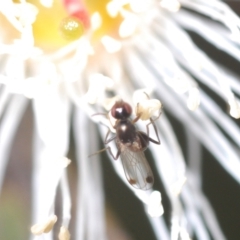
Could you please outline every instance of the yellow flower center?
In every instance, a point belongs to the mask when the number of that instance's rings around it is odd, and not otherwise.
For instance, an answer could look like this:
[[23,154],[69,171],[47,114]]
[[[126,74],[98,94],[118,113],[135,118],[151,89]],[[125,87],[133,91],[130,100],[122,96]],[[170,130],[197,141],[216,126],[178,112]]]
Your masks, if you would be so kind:
[[[35,41],[35,45],[43,49],[48,51],[52,51],[57,49],[67,44],[71,41],[80,38],[83,34],[87,34],[91,29],[90,21],[91,17],[94,13],[98,12],[101,18],[101,26],[95,31],[91,37],[92,42],[99,40],[103,35],[108,35],[118,39],[118,30],[121,23],[123,19],[119,14],[115,17],[111,17],[107,11],[106,6],[110,0],[54,0],[52,8],[47,8],[38,3],[38,1],[32,0],[27,1],[31,3],[38,7],[39,12],[37,16],[36,20],[33,24],[33,32]],[[76,3],[75,7],[72,7],[72,2]],[[74,11],[79,8],[80,10]]]

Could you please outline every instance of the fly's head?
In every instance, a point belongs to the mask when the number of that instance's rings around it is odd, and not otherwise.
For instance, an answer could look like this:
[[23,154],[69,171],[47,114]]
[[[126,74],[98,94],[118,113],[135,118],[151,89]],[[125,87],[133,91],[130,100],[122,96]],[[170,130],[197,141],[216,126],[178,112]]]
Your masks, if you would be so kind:
[[120,120],[126,119],[130,117],[132,113],[132,107],[127,103],[123,101],[117,101],[113,106],[111,110],[111,113],[114,118]]

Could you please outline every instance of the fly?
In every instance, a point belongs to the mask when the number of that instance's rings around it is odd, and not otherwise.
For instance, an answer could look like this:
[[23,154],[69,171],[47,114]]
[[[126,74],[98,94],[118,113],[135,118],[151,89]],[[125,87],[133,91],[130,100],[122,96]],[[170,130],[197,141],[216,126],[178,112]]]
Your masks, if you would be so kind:
[[[135,123],[141,118],[141,113],[137,115],[135,119],[131,120],[130,117],[132,113],[132,109],[130,105],[123,101],[118,101],[112,106],[111,113],[112,117],[116,119],[115,125],[113,127],[116,131],[116,135],[108,139],[110,132],[110,128],[106,135],[104,143],[106,145],[112,141],[115,140],[117,147],[117,152],[115,157],[111,150],[109,146],[97,152],[98,153],[103,151],[108,150],[111,155],[116,161],[120,156],[126,177],[129,183],[134,187],[138,189],[146,190],[151,188],[154,182],[154,177],[151,169],[148,162],[145,157],[144,152],[147,148],[150,141],[156,144],[160,144],[160,141],[156,127],[154,123],[160,116],[160,114],[154,119],[150,118],[150,122],[146,126],[147,132],[138,131],[135,126]],[[158,140],[157,141],[149,137],[149,126],[152,124],[156,134]]]

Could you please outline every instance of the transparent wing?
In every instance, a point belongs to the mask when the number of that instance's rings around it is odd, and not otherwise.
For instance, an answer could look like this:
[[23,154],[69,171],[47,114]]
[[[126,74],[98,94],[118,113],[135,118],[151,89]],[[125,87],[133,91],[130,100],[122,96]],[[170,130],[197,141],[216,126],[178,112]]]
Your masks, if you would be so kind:
[[125,173],[127,179],[130,184],[134,187],[139,189],[146,190],[151,188],[154,182],[154,179],[152,171],[147,161],[143,152],[142,151],[134,152],[127,148],[121,152],[120,156]]

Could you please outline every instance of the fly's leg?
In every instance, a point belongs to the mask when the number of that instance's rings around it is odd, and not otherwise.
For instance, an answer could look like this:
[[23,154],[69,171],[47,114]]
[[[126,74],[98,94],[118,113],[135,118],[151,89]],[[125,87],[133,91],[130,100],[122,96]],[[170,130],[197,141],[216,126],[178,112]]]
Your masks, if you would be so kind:
[[112,141],[117,137],[115,136],[114,136],[108,139],[108,137],[111,131],[109,127],[108,130],[108,131],[105,137],[104,143],[105,145]]
[[[117,160],[120,154],[120,152],[119,148],[115,157],[112,152],[110,147],[106,147],[88,156],[89,157],[91,157],[95,155],[105,151],[107,150],[109,153],[114,159],[115,160]],[[108,130],[108,131],[105,137],[104,143],[105,145],[114,140],[114,138],[115,140],[117,136],[116,135],[108,139],[108,137],[111,131],[109,127]]]
[[136,123],[140,118],[142,114],[143,113],[138,113],[139,103],[137,103],[137,107],[135,108],[137,108],[135,112],[139,114],[132,120],[132,123]]
[[[117,160],[120,155],[120,153],[121,153],[119,149],[118,150],[116,156],[114,156],[112,152],[110,147],[108,147],[110,146],[106,147],[88,156],[89,157],[91,157],[95,155],[105,151],[107,150],[109,153],[114,159],[115,160]],[[105,145],[112,141],[117,137],[116,135],[109,138],[108,137],[111,131],[111,129],[106,125],[102,123],[100,124],[102,124],[108,128],[108,131],[105,137],[104,143]],[[115,129],[115,124],[114,126],[110,120],[109,115],[105,113],[95,113],[97,114],[93,114],[92,116],[101,115],[107,116],[106,117],[109,121],[113,128]]]
[[119,157],[121,152],[119,148],[116,154],[116,156],[114,156],[112,152],[110,147],[105,148],[107,149],[109,153],[113,158],[115,160],[117,160]]
[[[120,153],[120,149],[119,148],[115,157],[112,152],[110,147],[105,147],[107,148],[102,149],[103,151],[108,150],[109,154],[115,159],[113,160],[117,160],[120,155],[121,151]],[[105,139],[104,143],[107,144],[115,139],[116,139],[117,136],[116,135],[108,139],[108,137],[111,131],[110,128],[109,128],[107,133]]]
[[[150,141],[156,144],[160,144],[160,140],[156,126],[154,122],[158,119],[159,119],[160,115],[161,115],[161,111],[159,111],[159,115],[154,119],[150,118],[150,122],[146,125],[147,131],[147,135],[149,139],[149,141]],[[152,124],[153,127],[158,140],[158,141],[155,140],[149,137],[149,126]]]
[[137,114],[139,115],[135,117],[132,121],[132,123],[136,123],[140,118],[141,117],[141,113],[139,114]]
[[110,147],[106,147],[108,148],[104,148],[94,153],[89,155],[88,157],[91,157],[105,151]]
[[[160,144],[160,140],[156,126],[154,122],[158,119],[159,119],[160,115],[161,115],[161,111],[159,111],[159,113],[157,117],[153,119],[152,118],[148,118],[150,119],[150,122],[146,125],[148,140],[154,143],[159,145]],[[152,124],[156,135],[158,140],[155,140],[149,137],[149,126]],[[136,117],[136,118],[132,120],[132,124],[133,123],[137,122],[140,118],[142,113],[139,113]],[[139,102],[137,105],[137,111],[138,113]],[[147,96],[149,98],[148,94],[144,92]]]
[[[111,131],[109,127],[110,126],[108,126],[105,124],[101,122],[99,123],[101,124],[108,128],[108,131],[105,138],[104,143],[105,144],[107,144],[116,138],[116,136],[112,137],[109,139],[107,139]],[[115,129],[115,124],[114,126],[110,120],[109,115],[105,113],[96,113],[91,116],[102,115],[106,116],[106,117],[109,121],[112,127]]]
[[121,153],[119,149],[118,150],[116,155],[115,157],[111,150],[111,147],[108,146],[108,147],[102,149],[88,156],[89,157],[91,157],[107,150],[111,156],[112,156],[114,160],[117,160],[120,155],[120,153]]
[[91,117],[98,115],[103,115],[107,117],[107,113],[94,113],[96,114],[92,114]]

